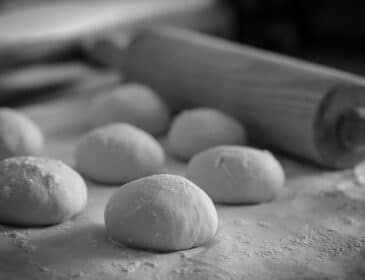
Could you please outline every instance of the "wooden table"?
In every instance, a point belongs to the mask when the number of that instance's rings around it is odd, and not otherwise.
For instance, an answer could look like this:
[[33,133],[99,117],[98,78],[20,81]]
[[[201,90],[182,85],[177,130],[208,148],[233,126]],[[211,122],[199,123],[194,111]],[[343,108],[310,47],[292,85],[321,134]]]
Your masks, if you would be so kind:
[[[216,205],[219,217],[219,232],[210,244],[190,250],[168,253],[157,253],[133,249],[111,242],[105,232],[103,214],[106,202],[117,186],[104,186],[87,181],[89,190],[87,207],[83,213],[60,225],[41,228],[14,228],[0,225],[0,279],[190,279],[365,279],[365,168],[360,166],[352,170],[329,172],[290,159],[279,157],[287,174],[286,193],[276,201],[264,204],[252,205]],[[86,131],[85,114],[91,96],[104,91],[100,89],[73,96],[68,95],[55,101],[21,107],[20,110],[29,116],[40,125],[46,136],[44,155],[60,159],[73,166],[73,153],[75,144],[82,133]],[[165,172],[179,174],[184,174],[184,163],[168,158]]]

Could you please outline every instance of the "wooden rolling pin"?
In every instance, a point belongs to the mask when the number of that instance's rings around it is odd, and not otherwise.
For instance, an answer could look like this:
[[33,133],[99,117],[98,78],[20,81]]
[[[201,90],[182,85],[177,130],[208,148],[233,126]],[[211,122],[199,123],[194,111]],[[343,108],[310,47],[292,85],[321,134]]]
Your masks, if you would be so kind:
[[145,31],[137,35],[124,54],[118,54],[123,61],[123,71],[127,81],[139,82],[149,85],[162,95],[170,105],[179,110],[197,106],[205,106],[214,107],[233,115],[247,126],[249,135],[254,141],[264,145],[320,164],[327,167],[338,168],[350,167],[365,158],[365,108],[365,80],[358,76],[320,66],[197,33],[174,28],[157,27]]

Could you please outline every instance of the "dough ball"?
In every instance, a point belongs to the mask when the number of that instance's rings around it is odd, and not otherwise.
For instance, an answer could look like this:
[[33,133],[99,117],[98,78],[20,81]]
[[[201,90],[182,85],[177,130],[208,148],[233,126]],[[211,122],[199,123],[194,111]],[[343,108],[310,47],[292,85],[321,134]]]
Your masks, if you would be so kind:
[[56,224],[67,220],[84,209],[87,202],[87,188],[83,180],[80,175],[61,161],[51,159],[34,157],[11,157],[0,162],[0,223],[10,224],[20,226],[40,226]]
[[92,128],[115,122],[126,122],[138,127],[148,132],[153,135],[159,135],[167,129],[170,120],[168,107],[158,95],[149,88],[145,86],[137,84],[127,84],[119,87],[109,94],[97,98],[92,104],[89,110],[88,122]]
[[281,189],[285,181],[285,177],[283,169],[279,163],[270,152],[247,147],[233,146],[218,146],[202,152],[193,157],[189,163],[187,169],[187,177],[206,191],[215,202],[226,203],[258,203],[268,201],[274,199]]
[[160,172],[162,170],[164,161],[164,152],[160,144],[151,136],[142,130],[126,123],[116,123],[94,129],[83,136],[76,148],[75,158],[78,170],[89,178],[102,183],[114,184],[123,183]]
[[14,110],[7,108],[0,108],[0,159],[3,159],[9,157],[27,155],[36,155],[40,153],[43,147],[43,143],[44,141],[42,132],[39,128],[35,123],[25,116],[19,113]]
[[236,145],[243,144],[246,139],[246,134],[244,129],[238,121],[227,115],[214,109],[204,108],[198,108],[182,112],[174,119],[167,137],[167,150],[173,155],[182,159],[189,159],[197,153],[209,148],[220,145]]
[[217,230],[218,223],[217,212],[211,200],[204,191],[188,180],[180,176],[161,174],[139,179],[126,184],[118,189],[112,196],[108,202],[105,211],[105,224],[107,232],[113,240],[138,248],[161,251],[170,251],[187,249],[201,245],[207,242],[213,238]]

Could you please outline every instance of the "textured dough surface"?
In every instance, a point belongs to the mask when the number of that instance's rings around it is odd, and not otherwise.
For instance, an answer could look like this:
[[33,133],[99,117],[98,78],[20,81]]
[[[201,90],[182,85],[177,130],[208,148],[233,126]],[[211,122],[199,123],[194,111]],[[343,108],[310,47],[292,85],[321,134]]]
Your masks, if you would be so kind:
[[[119,279],[166,279],[183,280],[218,279],[245,279],[260,280],[283,279],[342,279],[365,280],[365,180],[360,168],[337,171],[324,170],[290,158],[280,157],[280,161],[284,167],[288,179],[284,187],[289,196],[267,203],[252,205],[216,205],[219,218],[219,229],[213,240],[207,244],[193,249],[165,254],[149,252],[111,243],[104,226],[104,212],[106,203],[116,189],[92,182],[88,183],[89,204],[82,214],[60,225],[42,228],[28,229],[0,226],[0,279],[35,279],[39,280],[90,279],[114,280]],[[33,105],[22,110],[37,122],[48,136],[47,155],[59,158],[68,163],[73,163],[73,146],[83,130],[83,124],[74,121],[83,117],[86,101],[70,98],[69,102]],[[185,174],[185,166],[183,162],[168,158],[165,167],[164,173]],[[80,129],[68,130],[78,124]],[[86,93],[85,99],[90,97],[90,93]]]
[[180,114],[173,120],[167,139],[168,152],[181,159],[189,159],[197,153],[209,148],[220,145],[236,145],[243,144],[246,140],[246,133],[242,125],[237,120],[226,114],[210,108],[199,108],[185,111]]
[[51,159],[34,157],[15,157],[8,158],[0,162],[0,223],[22,226],[39,226],[56,224],[67,220],[84,209],[87,201],[87,188],[81,176],[61,161]]
[[140,179],[129,183],[121,187],[113,194],[106,207],[105,212],[105,223],[107,231],[113,240],[135,247],[163,251],[170,251],[187,249],[201,245],[211,240],[214,236],[217,230],[218,220],[215,208],[211,200],[204,191],[188,180],[180,176],[161,174]]
[[116,123],[97,128],[89,132],[82,137],[76,148],[75,157],[77,169],[83,174],[96,181],[111,184],[123,183],[160,172],[162,169],[164,161],[164,152],[161,146],[152,136],[140,129],[131,125],[124,123]]
[[117,122],[126,122],[138,127],[154,135],[158,135],[165,131],[169,124],[169,110],[167,106],[159,96],[151,89],[145,86],[137,84],[130,84],[126,85],[123,85],[113,90],[110,94],[104,95],[94,100],[89,109],[88,120],[90,127],[98,127],[107,124]]
[[280,164],[270,152],[253,148],[236,146],[221,146],[209,149],[198,154],[189,162],[186,173],[188,178],[205,190],[215,202],[228,203],[256,203],[268,201],[274,199],[281,189],[285,180],[284,172]]
[[43,143],[44,141],[42,132],[39,128],[35,123],[25,116],[19,113],[14,110],[7,108],[0,108],[0,160],[8,157],[17,156],[36,155],[40,153],[43,147]]

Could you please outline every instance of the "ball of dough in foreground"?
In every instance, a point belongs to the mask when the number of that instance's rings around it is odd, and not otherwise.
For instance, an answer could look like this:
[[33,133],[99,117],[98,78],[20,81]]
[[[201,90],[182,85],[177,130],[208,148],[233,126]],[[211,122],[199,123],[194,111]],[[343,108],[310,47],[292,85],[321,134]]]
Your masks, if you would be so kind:
[[43,147],[43,141],[44,143],[43,135],[40,129],[35,123],[25,116],[19,113],[14,110],[7,108],[2,108],[0,111],[0,160],[9,157],[27,155],[36,155],[40,153]]
[[117,123],[101,127],[93,130],[84,135],[77,146],[75,156],[77,169],[89,178],[102,183],[113,184],[123,183],[146,176],[158,173],[162,170],[164,161],[164,152],[160,144],[151,136],[142,130],[126,123]]
[[84,209],[87,202],[87,188],[83,180],[80,175],[61,161],[50,159],[34,157],[15,157],[8,158],[0,162],[0,223],[22,226],[40,226],[56,224],[67,220]]
[[223,203],[258,203],[268,201],[274,199],[281,190],[285,180],[284,171],[280,164],[270,152],[247,147],[233,146],[219,146],[202,152],[193,157],[189,163],[187,169],[187,177],[206,191],[213,201]]
[[168,150],[171,154],[183,159],[189,159],[196,154],[206,149],[220,145],[236,145],[243,144],[246,139],[246,134],[244,128],[238,121],[227,115],[214,109],[203,108],[196,109],[185,111],[180,114],[174,119],[167,137],[167,146]]
[[118,189],[112,196],[108,202],[105,211],[105,224],[107,232],[112,239],[118,242],[124,243],[130,246],[144,249],[162,251],[168,251],[181,250],[199,246],[211,240],[214,236],[217,230],[218,222],[217,213],[212,201],[204,191],[188,180],[180,176],[161,174],[143,178],[126,184]]
[[168,107],[158,95],[149,88],[145,86],[137,84],[127,84],[119,87],[109,94],[101,96],[94,101],[90,107],[88,118],[89,124],[92,128],[115,122],[125,122],[136,126],[154,135],[159,135],[167,129],[170,120]]

